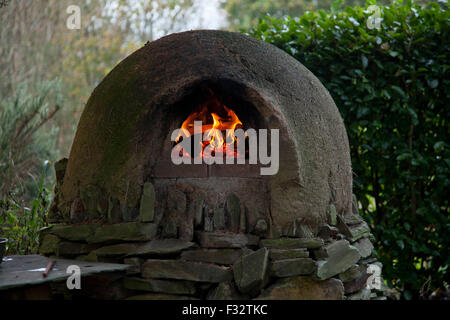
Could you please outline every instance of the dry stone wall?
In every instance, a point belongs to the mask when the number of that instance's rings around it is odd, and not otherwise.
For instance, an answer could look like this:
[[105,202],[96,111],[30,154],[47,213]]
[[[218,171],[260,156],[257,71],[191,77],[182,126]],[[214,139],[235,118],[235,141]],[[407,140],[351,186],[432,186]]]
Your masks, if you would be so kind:
[[177,189],[167,195],[165,212],[157,222],[157,198],[152,184],[148,182],[144,187],[136,217],[130,222],[100,221],[96,223],[58,224],[41,231],[40,254],[89,261],[124,263],[133,266],[120,284],[127,290],[128,299],[209,299],[213,300],[232,299],[384,299],[382,290],[368,287],[374,264],[380,269],[381,265],[373,256],[373,237],[366,222],[353,210],[352,215],[340,216],[332,204],[327,208],[328,223],[319,228],[317,235],[295,220],[287,234],[269,238],[270,220],[252,217],[252,209],[241,205],[239,197],[233,194],[227,196],[224,205],[206,211],[203,200],[197,199],[191,203],[184,192]]

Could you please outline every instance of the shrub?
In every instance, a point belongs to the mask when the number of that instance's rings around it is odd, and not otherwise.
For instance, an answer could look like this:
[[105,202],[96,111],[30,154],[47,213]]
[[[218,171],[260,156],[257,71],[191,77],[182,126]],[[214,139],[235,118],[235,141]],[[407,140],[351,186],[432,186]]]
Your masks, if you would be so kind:
[[49,162],[45,162],[42,171],[36,198],[31,201],[30,208],[25,205],[23,199],[17,198],[12,195],[0,200],[0,236],[8,239],[6,246],[6,255],[19,254],[35,254],[38,252],[39,240],[39,230],[48,225],[47,218],[51,202],[52,194],[51,188],[45,188],[44,183],[47,169]]
[[[37,196],[42,164],[45,160],[54,160],[58,154],[55,148],[55,137],[58,129],[54,126],[47,126],[59,108],[60,99],[59,94],[59,82],[55,81],[45,82],[38,88],[36,94],[29,94],[26,84],[20,85],[17,91],[7,99],[0,100],[0,199],[4,198],[11,194],[21,197],[28,201]],[[51,102],[55,104],[50,107],[48,102],[50,95],[54,97]]]
[[377,255],[384,266],[383,273],[389,284],[402,290],[405,299],[427,296],[434,289],[448,285],[449,244],[449,188],[450,184],[449,113],[450,76],[449,71],[449,23],[450,13],[445,2],[430,3],[423,7],[408,1],[379,7],[382,20],[379,29],[369,29],[366,22],[374,13],[366,9],[376,2],[368,2],[365,8],[357,7],[340,8],[335,4],[331,12],[309,12],[298,18],[275,19],[267,17],[254,29],[249,32],[251,36],[274,44],[300,61],[316,75],[329,90],[343,117],[350,140],[354,174],[354,191],[360,201],[360,211],[367,218],[375,233]]
[[[55,81],[43,83],[38,89],[36,94],[30,94],[26,85],[22,84],[16,92],[9,98],[0,101],[0,237],[8,237],[7,254],[29,254],[37,252],[38,244],[38,230],[47,225],[47,218],[51,197],[51,190],[45,187],[50,176],[51,171],[47,169],[50,160],[54,160],[57,153],[54,147],[56,127],[47,126],[59,108],[59,83]],[[54,107],[49,107],[48,100],[56,100]],[[52,94],[54,99],[48,98]]]

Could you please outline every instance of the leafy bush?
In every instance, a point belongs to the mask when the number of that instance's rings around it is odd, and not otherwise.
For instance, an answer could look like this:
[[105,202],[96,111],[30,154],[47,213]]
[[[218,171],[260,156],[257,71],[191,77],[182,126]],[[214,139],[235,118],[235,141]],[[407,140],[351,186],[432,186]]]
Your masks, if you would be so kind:
[[8,239],[6,247],[6,254],[10,255],[15,254],[33,254],[37,253],[39,244],[39,230],[48,225],[47,220],[48,213],[50,206],[52,193],[51,188],[44,188],[44,182],[49,162],[45,162],[42,171],[38,191],[38,195],[31,202],[31,209],[24,205],[22,199],[17,199],[12,195],[0,201],[0,236]]
[[427,296],[434,289],[448,285],[450,234],[449,208],[450,166],[449,132],[450,56],[449,21],[450,13],[445,2],[431,3],[423,7],[408,1],[404,4],[398,1],[388,6],[379,6],[382,20],[379,29],[369,29],[366,22],[373,13],[366,9],[376,2],[368,2],[366,8],[354,7],[341,8],[335,4],[330,12],[309,12],[298,18],[274,19],[268,17],[261,21],[258,27],[250,31],[250,35],[273,44],[295,57],[314,73],[329,90],[343,117],[350,140],[354,174],[354,191],[360,201],[360,211],[370,222],[377,239],[376,247],[378,257],[384,265],[384,275],[390,285],[401,289],[405,299]]
[[[57,130],[56,126],[47,126],[59,108],[60,99],[59,94],[59,82],[55,81],[45,82],[39,87],[36,94],[29,94],[26,84],[20,85],[18,90],[9,99],[0,100],[0,199],[4,198],[11,194],[21,197],[28,201],[37,196],[42,163],[46,160],[52,161],[56,158],[55,141]],[[48,102],[50,93],[54,97],[51,102],[55,104],[50,107]]]
[[[30,94],[26,85],[22,84],[12,97],[0,101],[0,237],[8,237],[7,254],[28,254],[37,252],[38,244],[38,230],[47,225],[47,218],[51,197],[51,190],[45,187],[51,177],[51,170],[47,170],[48,164],[56,158],[58,152],[54,149],[56,128],[50,125],[50,121],[59,109],[59,81],[44,82],[37,90],[37,94]],[[48,100],[55,104],[49,108]],[[49,95],[55,96],[50,100]]]

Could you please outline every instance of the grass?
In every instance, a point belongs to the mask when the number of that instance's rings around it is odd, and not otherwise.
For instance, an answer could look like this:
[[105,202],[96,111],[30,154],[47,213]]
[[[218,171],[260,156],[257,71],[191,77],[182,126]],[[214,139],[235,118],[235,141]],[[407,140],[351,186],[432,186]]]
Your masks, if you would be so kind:
[[38,252],[39,242],[39,230],[49,224],[47,219],[52,197],[52,188],[44,186],[45,177],[49,164],[47,160],[43,166],[38,188],[38,193],[36,197],[31,200],[29,204],[25,204],[23,200],[18,200],[14,194],[10,194],[0,201],[0,236],[8,239],[6,246],[6,255],[11,255],[18,254],[22,255],[27,254],[34,254]]

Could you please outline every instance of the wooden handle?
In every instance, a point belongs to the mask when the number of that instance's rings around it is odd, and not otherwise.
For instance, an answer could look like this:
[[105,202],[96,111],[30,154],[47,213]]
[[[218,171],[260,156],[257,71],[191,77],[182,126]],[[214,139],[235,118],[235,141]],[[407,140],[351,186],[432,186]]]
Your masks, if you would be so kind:
[[48,264],[45,271],[44,271],[42,275],[43,275],[44,278],[47,277],[47,276],[55,264],[57,262],[53,260],[51,260]]

